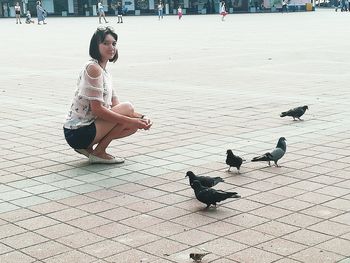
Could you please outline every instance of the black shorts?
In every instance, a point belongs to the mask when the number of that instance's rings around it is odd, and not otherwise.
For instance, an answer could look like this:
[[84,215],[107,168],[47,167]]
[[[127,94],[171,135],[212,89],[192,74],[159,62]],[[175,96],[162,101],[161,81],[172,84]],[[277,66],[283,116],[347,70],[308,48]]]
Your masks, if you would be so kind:
[[20,15],[20,11],[15,11],[15,14]]
[[91,123],[93,124],[76,129],[71,129],[63,128],[66,141],[73,149],[85,149],[89,147],[95,138],[96,134],[96,128],[95,123]]

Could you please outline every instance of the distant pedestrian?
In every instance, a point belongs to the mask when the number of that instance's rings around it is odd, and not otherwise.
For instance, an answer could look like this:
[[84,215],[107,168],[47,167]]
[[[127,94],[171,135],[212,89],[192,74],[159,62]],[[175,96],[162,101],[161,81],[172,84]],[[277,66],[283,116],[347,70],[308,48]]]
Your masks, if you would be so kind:
[[123,23],[123,10],[122,5],[119,1],[117,4],[117,8],[118,16],[117,14],[118,20],[117,24],[118,23]]
[[282,7],[281,12],[283,13],[284,12],[288,12],[287,4],[287,0],[282,0]]
[[226,20],[225,19],[225,17],[227,14],[226,8],[225,1],[221,1],[220,8],[220,14],[222,17],[222,21]]
[[26,19],[25,23],[27,24],[34,23],[34,20],[31,19],[31,14],[29,10],[28,9],[26,15]]
[[163,19],[163,6],[162,2],[159,2],[158,7],[158,17],[159,21],[161,19]]
[[344,0],[338,0],[338,3],[336,7],[335,8],[335,13],[336,11],[337,13],[339,8],[341,12],[342,12],[346,10],[346,1]]
[[45,20],[47,15],[47,13],[42,6],[40,1],[38,1],[36,2],[37,6],[36,4],[37,13],[38,25],[41,25],[41,21],[43,24],[47,24]]
[[337,10],[340,9],[341,9],[341,0],[336,0],[335,12],[339,11]]
[[102,3],[102,0],[99,0],[97,8],[98,8],[99,18],[99,22],[101,25],[101,19],[103,16],[105,23],[108,23],[108,21],[107,21],[105,16],[104,7]]
[[178,8],[177,12],[178,14],[178,19],[180,20],[182,18],[183,14],[181,6],[181,4]]
[[19,2],[17,2],[15,6],[15,10],[16,24],[18,24],[18,21],[21,25],[22,23],[20,18],[21,14],[21,8]]
[[345,7],[346,9],[345,4],[345,0],[341,0],[341,12],[345,11]]

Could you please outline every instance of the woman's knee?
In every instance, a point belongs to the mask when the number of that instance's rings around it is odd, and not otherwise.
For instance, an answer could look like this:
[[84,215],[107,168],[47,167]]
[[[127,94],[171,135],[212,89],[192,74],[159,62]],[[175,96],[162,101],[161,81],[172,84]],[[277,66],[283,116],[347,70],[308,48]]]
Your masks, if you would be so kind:
[[121,114],[128,116],[133,116],[135,110],[133,104],[130,102],[123,102],[121,103],[120,103],[114,107],[113,108],[112,110]]
[[133,114],[135,110],[133,104],[130,102],[123,102],[122,105],[123,103],[123,107],[125,107],[126,111],[132,114]]

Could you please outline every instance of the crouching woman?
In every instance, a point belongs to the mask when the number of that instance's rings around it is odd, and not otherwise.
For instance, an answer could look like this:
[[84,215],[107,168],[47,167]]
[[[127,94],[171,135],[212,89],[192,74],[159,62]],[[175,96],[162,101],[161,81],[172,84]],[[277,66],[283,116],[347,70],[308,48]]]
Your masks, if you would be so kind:
[[125,159],[108,154],[106,150],[112,140],[122,138],[133,134],[140,129],[148,130],[152,126],[152,122],[142,114],[136,112],[132,104],[128,102],[120,103],[112,86],[112,81],[111,76],[106,68],[108,62],[115,62],[118,58],[117,42],[118,38],[117,34],[109,27],[97,29],[91,38],[89,52],[92,59],[86,63],[81,72],[78,79],[77,88],[68,114],[63,127],[66,141],[75,151],[89,158],[90,163],[122,163]]

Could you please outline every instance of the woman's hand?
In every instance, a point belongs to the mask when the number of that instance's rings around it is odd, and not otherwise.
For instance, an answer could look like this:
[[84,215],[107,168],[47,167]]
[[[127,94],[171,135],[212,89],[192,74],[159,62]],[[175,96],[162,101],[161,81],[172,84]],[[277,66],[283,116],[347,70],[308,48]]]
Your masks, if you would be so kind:
[[130,119],[132,120],[132,125],[138,128],[138,129],[142,129],[147,130],[152,126],[152,122],[151,124],[150,120],[147,119],[135,118]]
[[153,123],[152,122],[147,116],[143,115],[143,118],[140,119],[143,120],[147,125],[147,127],[143,129],[148,130],[149,130]]

